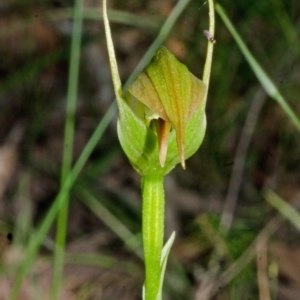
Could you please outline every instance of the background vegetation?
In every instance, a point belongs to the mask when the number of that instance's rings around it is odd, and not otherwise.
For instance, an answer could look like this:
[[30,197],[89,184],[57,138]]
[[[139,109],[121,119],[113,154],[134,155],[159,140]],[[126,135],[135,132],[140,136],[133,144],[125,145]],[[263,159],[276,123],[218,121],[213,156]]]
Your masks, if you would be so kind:
[[[299,269],[300,261],[299,232],[265,201],[275,196],[265,191],[270,189],[295,206],[300,204],[300,187],[299,132],[278,104],[267,95],[221,19],[217,14],[215,50],[211,82],[207,106],[207,131],[202,147],[187,163],[186,172],[179,165],[166,179],[166,233],[168,237],[174,229],[177,234],[166,274],[165,299],[299,299],[300,291]],[[14,281],[14,272],[24,256],[28,242],[47,214],[60,187],[72,25],[72,1],[66,0],[2,0],[0,6],[0,251],[1,258],[0,299],[7,299]],[[115,115],[71,190],[67,236],[66,263],[63,278],[61,299],[140,299],[143,276],[140,239],[141,222],[140,179],[132,169],[121,149],[117,137]],[[272,79],[295,113],[299,117],[299,57],[300,2],[295,0],[237,1],[219,1],[253,55]],[[100,0],[85,0],[75,124],[74,158],[75,162],[98,124],[114,100],[101,17]],[[113,35],[121,77],[126,81],[156,37],[163,23],[172,11],[177,1],[113,0],[108,3],[116,11],[111,15]],[[164,43],[197,77],[201,78],[207,41],[202,32],[207,28],[207,5],[198,1],[189,1]],[[41,291],[46,298],[51,287],[55,232],[54,223],[30,269],[22,286],[19,299],[40,299]]]

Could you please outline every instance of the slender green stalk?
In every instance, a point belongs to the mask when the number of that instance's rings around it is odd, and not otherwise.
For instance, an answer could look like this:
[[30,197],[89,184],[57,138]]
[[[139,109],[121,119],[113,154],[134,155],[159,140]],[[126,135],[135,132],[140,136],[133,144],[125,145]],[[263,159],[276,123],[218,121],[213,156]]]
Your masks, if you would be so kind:
[[[61,185],[63,185],[71,170],[73,154],[74,130],[77,93],[78,78],[79,70],[80,50],[82,27],[82,0],[75,0],[74,16],[73,31],[71,45],[71,52],[69,72],[69,77],[67,97],[67,105],[65,129],[64,141],[63,160],[61,179]],[[59,211],[58,217],[56,239],[56,243],[54,257],[54,267],[51,300],[59,299],[62,282],[62,277],[64,262],[64,253],[65,249],[69,200],[69,190],[65,196],[66,198],[62,206]]]
[[[214,43],[208,41],[206,56],[206,59],[204,67],[203,76],[203,81],[205,84],[207,88],[206,93],[205,100],[204,102],[206,103],[208,93],[210,78],[211,70],[213,55],[213,51]],[[209,0],[208,2],[209,6],[209,31],[212,36],[214,36],[215,28],[215,20],[214,7],[213,0]]]
[[298,131],[300,131],[300,120],[299,118],[282,95],[275,84],[273,82],[254,57],[245,44],[235,29],[233,25],[227,16],[223,8],[218,4],[216,6],[216,10],[238,45],[242,53],[248,62],[256,76],[265,90],[267,94],[277,102],[293,124],[294,124]]
[[143,222],[142,224],[143,238],[144,256],[146,272],[145,273],[145,300],[156,300],[160,285],[161,265],[161,254],[163,246],[164,226],[164,196],[163,177],[142,177],[142,197],[143,201],[142,218]]

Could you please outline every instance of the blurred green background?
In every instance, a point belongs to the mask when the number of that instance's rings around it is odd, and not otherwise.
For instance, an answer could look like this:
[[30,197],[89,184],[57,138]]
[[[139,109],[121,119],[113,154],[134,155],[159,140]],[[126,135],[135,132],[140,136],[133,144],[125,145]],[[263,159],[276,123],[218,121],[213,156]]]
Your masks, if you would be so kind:
[[[267,95],[256,76],[220,17],[216,14],[216,41],[211,81],[207,106],[207,132],[200,150],[188,160],[186,172],[179,165],[166,179],[166,237],[175,230],[177,235],[168,265],[164,299],[246,299],[300,299],[300,254],[299,232],[266,202],[266,190],[271,189],[293,205],[299,204],[300,181],[299,132],[278,104]],[[0,7],[0,262],[0,295],[8,295],[11,288],[14,268],[22,259],[28,240],[47,213],[60,187],[72,25],[73,0],[1,0]],[[140,257],[141,205],[139,176],[133,171],[118,142],[115,115],[71,190],[62,299],[140,299],[143,276],[143,262]],[[299,58],[300,2],[295,0],[237,1],[219,1],[250,51],[276,85],[297,116],[300,112],[300,77]],[[114,100],[101,14],[101,0],[85,0],[75,127],[74,158],[75,162],[98,124]],[[120,74],[123,82],[127,80],[158,34],[161,27],[176,5],[177,1],[167,0],[111,0],[108,4],[111,9],[111,25]],[[190,0],[187,4],[164,43],[198,78],[202,77],[207,41],[202,31],[208,28],[208,8],[206,2]],[[20,299],[33,299],[42,291],[48,291],[51,283],[55,225],[54,223],[22,287]]]

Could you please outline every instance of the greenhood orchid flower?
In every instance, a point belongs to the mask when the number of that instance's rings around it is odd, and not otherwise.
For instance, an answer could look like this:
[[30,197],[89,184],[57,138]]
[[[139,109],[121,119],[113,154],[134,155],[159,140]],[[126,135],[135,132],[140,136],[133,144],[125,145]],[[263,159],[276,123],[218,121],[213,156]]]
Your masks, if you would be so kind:
[[[151,164],[156,172],[161,170],[162,174],[167,174],[179,161],[185,170],[185,160],[193,154],[199,147],[203,139],[205,128],[204,98],[206,93],[206,87],[204,83],[189,72],[186,66],[179,62],[171,52],[166,48],[162,46],[157,51],[148,65],[137,77],[128,88],[126,94],[126,103],[134,114],[134,117],[139,119],[138,124],[141,120],[144,125],[129,127],[129,118],[122,117],[122,109],[120,109],[119,128],[119,135],[121,143],[133,166],[143,175],[149,171]],[[129,131],[136,131],[140,126],[144,126],[144,134],[135,138],[143,140],[143,149],[137,150],[137,141],[131,138],[134,133]],[[128,145],[130,140],[133,145]],[[136,152],[133,158],[132,152]]]
[[199,108],[201,103],[204,98],[206,90],[205,84],[188,71],[187,67],[179,62],[171,52],[164,47],[160,47],[157,51],[150,63],[128,88],[128,92],[136,99],[144,104],[149,110],[145,109],[145,118],[148,119],[148,125],[153,119],[158,140],[159,152],[159,160],[162,167],[164,166],[167,154],[169,131],[173,128],[176,132],[176,138],[178,150],[182,167],[185,169],[184,141],[186,125],[188,121]]

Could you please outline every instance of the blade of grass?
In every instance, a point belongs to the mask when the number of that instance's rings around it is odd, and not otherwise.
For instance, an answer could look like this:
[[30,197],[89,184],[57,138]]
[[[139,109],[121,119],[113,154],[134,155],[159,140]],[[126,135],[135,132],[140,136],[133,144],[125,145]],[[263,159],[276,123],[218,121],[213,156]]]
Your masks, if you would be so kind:
[[[90,155],[98,143],[104,131],[117,111],[116,103],[114,102],[110,107],[105,115],[97,127],[77,161],[74,167],[62,186],[51,207],[35,234],[29,241],[24,257],[24,261],[17,274],[9,300],[13,300],[17,299],[18,293],[22,283],[30,267],[31,266],[39,248],[55,218],[58,211],[65,201],[65,195],[74,183]],[[139,64],[134,71],[133,74],[138,74],[142,70],[169,33],[178,18],[190,0],[180,0],[175,7],[177,13],[171,13],[165,22],[159,34],[160,37],[155,39],[150,48],[146,53]],[[128,86],[131,76],[126,83]],[[136,76],[132,76],[133,79]]]
[[[108,9],[108,17],[110,21],[126,25],[153,30],[157,30],[160,28],[161,22],[149,17],[149,18],[138,16],[134,14],[122,11],[112,9]],[[67,8],[59,9],[53,10],[47,13],[48,17],[53,21],[58,21],[62,19],[66,19],[73,16],[73,9]],[[100,9],[95,10],[94,8],[84,8],[82,11],[82,15],[83,19],[88,20],[102,21],[102,10]]]
[[95,254],[91,253],[66,253],[66,263],[74,265],[80,265],[96,267],[103,268],[120,270],[124,272],[128,273],[128,275],[132,274],[141,273],[140,268],[135,264],[129,261],[119,261],[121,260],[112,256]]
[[[61,185],[63,185],[67,178],[71,170],[73,156],[73,152],[75,117],[77,98],[77,91],[79,71],[80,51],[81,45],[82,23],[82,12],[83,0],[75,0],[73,30],[71,44],[71,50],[69,70],[69,76],[67,96],[66,117],[64,137],[63,160],[61,174]],[[65,201],[59,210],[57,223],[56,240],[56,244],[54,254],[54,266],[52,282],[51,299],[55,300],[60,298],[60,292],[62,284],[62,276],[64,264],[64,254],[65,250],[69,201],[69,191],[65,191]]]
[[233,25],[227,16],[223,8],[218,4],[217,4],[215,8],[222,20],[233,37],[245,58],[248,62],[253,71],[268,95],[278,103],[291,121],[300,132],[300,120],[291,108],[285,99],[281,94],[277,87],[263,69],[254,57],[245,44],[235,29]]
[[30,196],[30,173],[26,173],[21,176],[19,183],[19,192],[18,190],[19,197],[18,201],[19,213],[16,219],[15,227],[14,231],[13,240],[14,245],[24,245],[28,239],[28,235],[26,233],[31,231],[32,225],[31,221],[33,213],[32,200]]
[[290,48],[294,53],[295,56],[299,58],[300,56],[300,50],[298,36],[297,32],[294,25],[291,21],[289,16],[281,0],[271,0],[271,2],[273,6],[275,14],[280,25],[282,29],[282,32],[285,37],[286,40],[289,44]]
[[143,256],[142,253],[141,243],[140,239],[137,239],[137,235],[135,235],[117,218],[96,199],[91,193],[84,189],[80,189],[80,194],[82,195],[81,200],[104,224],[114,232],[127,246],[141,258]]
[[293,207],[287,202],[285,201],[271,190],[268,190],[266,194],[265,193],[265,198],[269,204],[270,204],[275,208],[289,221],[295,226],[298,231],[300,231],[300,213]]

